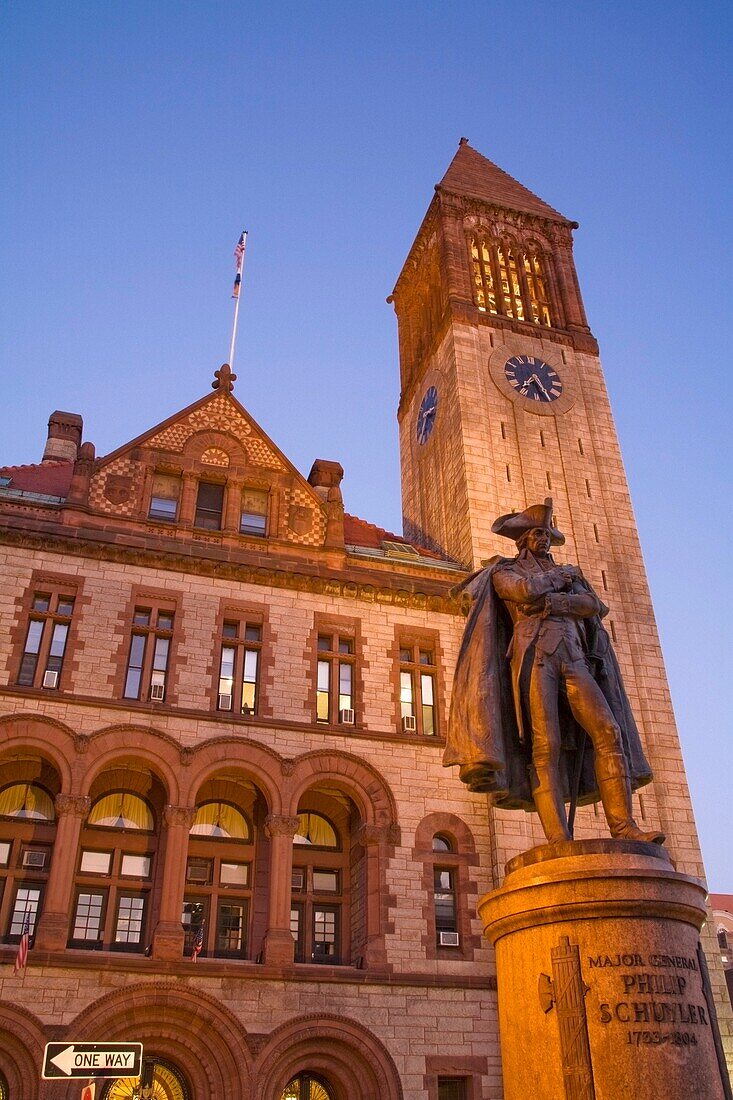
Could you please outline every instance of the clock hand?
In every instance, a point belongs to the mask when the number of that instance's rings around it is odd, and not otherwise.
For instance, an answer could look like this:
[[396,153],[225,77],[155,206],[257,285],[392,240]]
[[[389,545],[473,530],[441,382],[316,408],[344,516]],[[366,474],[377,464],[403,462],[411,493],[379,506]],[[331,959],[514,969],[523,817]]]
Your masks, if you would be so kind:
[[533,379],[536,383],[542,392],[545,396],[545,397],[549,399],[549,394],[540,380],[536,375],[533,375]]

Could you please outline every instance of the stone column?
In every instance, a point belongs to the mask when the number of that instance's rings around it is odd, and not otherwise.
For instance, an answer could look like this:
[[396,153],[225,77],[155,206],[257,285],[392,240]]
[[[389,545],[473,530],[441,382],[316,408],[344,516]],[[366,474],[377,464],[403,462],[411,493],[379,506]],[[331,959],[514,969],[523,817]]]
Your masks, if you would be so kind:
[[727,1098],[720,1039],[711,992],[699,950],[699,930],[705,918],[705,888],[698,880],[676,872],[665,849],[653,844],[611,840],[589,840],[539,846],[508,862],[504,886],[479,900],[478,910],[496,953],[500,1031],[505,1100],[523,1100],[532,1095],[547,1100],[608,1100],[629,1096],[637,1100],[723,1100]]
[[362,845],[365,852],[366,870],[365,917],[365,945],[362,953],[365,967],[372,969],[384,968],[387,962],[382,923],[382,901],[385,889],[384,883],[389,845],[394,843],[393,827],[388,825],[362,824],[356,832],[353,838],[354,843]]
[[190,829],[195,816],[195,808],[167,805],[164,810],[164,838],[163,863],[159,915],[153,938],[153,958],[179,960],[183,953],[184,933],[181,919]]
[[223,517],[222,530],[227,534],[239,534],[241,511],[242,481],[228,477],[225,489],[225,513]]
[[88,797],[65,794],[58,794],[55,800],[57,824],[50,871],[44,894],[43,908],[37,927],[34,948],[46,951],[65,950],[69,936],[70,912],[74,885],[74,878],[82,825],[89,812],[91,801]]
[[182,476],[182,486],[181,499],[179,511],[179,523],[189,525],[193,524],[195,513],[196,498],[198,481],[195,475],[189,472],[184,472]]
[[263,958],[265,963],[273,965],[289,965],[293,963],[295,946],[290,927],[290,920],[292,885],[292,857],[293,839],[299,825],[299,817],[269,815],[264,822],[264,831],[270,842],[270,886],[268,924],[263,943]]

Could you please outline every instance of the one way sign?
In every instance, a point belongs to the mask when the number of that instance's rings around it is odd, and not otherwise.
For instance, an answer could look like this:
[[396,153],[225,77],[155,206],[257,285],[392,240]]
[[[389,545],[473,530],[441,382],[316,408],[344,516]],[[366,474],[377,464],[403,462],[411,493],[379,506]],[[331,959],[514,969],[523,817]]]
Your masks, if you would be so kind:
[[141,1043],[72,1043],[57,1042],[46,1044],[42,1075],[43,1080],[78,1078],[112,1078],[120,1076],[133,1077],[139,1076],[141,1072],[143,1048]]

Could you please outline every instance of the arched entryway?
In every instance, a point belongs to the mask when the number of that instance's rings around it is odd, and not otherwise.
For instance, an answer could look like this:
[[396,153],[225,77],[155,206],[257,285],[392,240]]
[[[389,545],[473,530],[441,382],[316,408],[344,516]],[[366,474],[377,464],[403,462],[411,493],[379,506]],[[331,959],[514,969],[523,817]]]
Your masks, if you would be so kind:
[[306,1073],[302,1073],[289,1081],[278,1100],[335,1100],[334,1094],[326,1080],[321,1077]]

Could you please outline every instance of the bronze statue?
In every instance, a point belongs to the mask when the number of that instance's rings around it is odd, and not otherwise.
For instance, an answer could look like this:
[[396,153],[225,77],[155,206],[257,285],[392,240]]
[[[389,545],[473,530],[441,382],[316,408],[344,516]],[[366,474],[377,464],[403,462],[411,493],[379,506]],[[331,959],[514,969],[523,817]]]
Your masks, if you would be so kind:
[[[460,764],[460,778],[473,791],[492,792],[494,803],[502,807],[536,810],[549,843],[570,839],[575,804],[601,800],[612,837],[663,843],[662,833],[640,829],[632,817],[631,791],[652,779],[608,634],[600,622],[608,611],[576,566],[556,565],[550,553],[550,545],[562,545],[565,539],[552,523],[552,499],[497,519],[491,530],[516,542],[518,554],[512,559],[496,557],[456,588],[471,605],[455,672],[444,765]],[[571,825],[564,806],[571,801]]]

